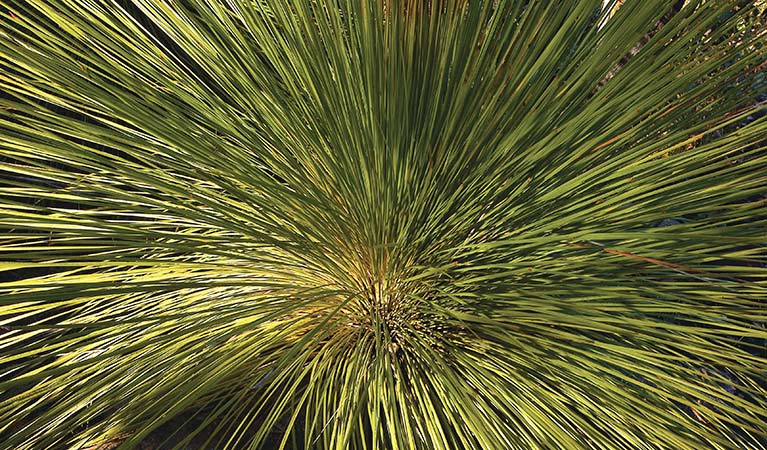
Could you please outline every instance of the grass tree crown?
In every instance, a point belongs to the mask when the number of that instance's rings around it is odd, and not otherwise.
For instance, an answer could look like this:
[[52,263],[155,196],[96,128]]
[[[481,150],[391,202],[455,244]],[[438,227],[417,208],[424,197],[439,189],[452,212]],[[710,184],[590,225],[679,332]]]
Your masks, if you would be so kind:
[[765,1],[572,0],[563,2],[499,0],[0,0],[0,449],[88,448],[311,449],[767,449],[767,154]]

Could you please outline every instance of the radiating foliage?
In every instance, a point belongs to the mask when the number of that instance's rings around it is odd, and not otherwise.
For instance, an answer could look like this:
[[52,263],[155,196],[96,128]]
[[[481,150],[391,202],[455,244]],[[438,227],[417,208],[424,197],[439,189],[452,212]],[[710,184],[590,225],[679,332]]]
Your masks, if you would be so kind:
[[95,448],[110,441],[131,449],[173,417],[196,425],[168,437],[160,448],[248,449],[257,448],[375,449],[754,449],[767,447],[767,122],[765,112],[767,42],[760,2],[689,1],[678,11],[670,1],[626,0],[619,9],[596,0],[547,1],[471,0],[0,0],[0,277],[0,449]]

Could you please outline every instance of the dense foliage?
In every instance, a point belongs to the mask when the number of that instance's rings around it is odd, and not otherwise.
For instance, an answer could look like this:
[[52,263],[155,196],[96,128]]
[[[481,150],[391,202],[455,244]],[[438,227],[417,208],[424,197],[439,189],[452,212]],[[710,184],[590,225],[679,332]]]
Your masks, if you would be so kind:
[[619,7],[596,0],[545,1],[475,0],[0,0],[0,449],[136,447],[150,435],[160,448],[475,449],[764,449],[767,438],[767,79],[763,2],[627,0]]

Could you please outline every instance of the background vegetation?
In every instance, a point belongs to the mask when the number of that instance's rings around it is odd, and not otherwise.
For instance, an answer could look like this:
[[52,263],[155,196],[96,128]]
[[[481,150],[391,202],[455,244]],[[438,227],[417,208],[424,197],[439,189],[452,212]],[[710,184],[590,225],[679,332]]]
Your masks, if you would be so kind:
[[296,1],[222,0],[0,0],[0,449],[88,448],[153,446],[158,448],[479,449],[762,449],[767,447],[767,143],[764,2],[627,0],[619,7],[599,1],[349,0]]

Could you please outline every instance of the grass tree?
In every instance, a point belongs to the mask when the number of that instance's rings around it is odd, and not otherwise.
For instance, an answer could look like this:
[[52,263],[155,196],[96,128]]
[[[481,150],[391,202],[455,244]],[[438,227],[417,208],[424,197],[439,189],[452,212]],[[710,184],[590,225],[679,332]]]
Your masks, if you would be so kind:
[[767,446],[767,123],[765,110],[767,43],[760,2],[714,1],[626,0],[618,9],[599,0],[539,1],[475,0],[0,0],[0,449],[136,448],[166,422],[193,424],[161,437],[158,448],[453,449],[758,449]]

